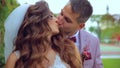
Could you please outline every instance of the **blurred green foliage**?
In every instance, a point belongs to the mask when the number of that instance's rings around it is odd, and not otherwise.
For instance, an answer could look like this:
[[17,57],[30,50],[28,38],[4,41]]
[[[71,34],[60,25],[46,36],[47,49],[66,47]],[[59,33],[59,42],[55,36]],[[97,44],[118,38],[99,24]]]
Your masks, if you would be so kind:
[[4,60],[4,54],[3,53],[4,49],[3,44],[0,44],[0,67],[3,68],[4,68],[5,61]]
[[112,28],[107,28],[103,30],[102,29],[101,37],[102,39],[107,38],[112,39],[116,39],[118,37],[115,35],[120,35],[120,26],[116,26]]
[[4,58],[4,24],[5,20],[12,10],[18,6],[19,5],[16,0],[0,0],[0,68],[4,68],[5,63]]
[[98,36],[100,40],[100,41],[109,40],[117,40],[118,37],[120,37],[120,29],[119,31],[120,27],[120,17],[119,19],[120,15],[118,15],[120,14],[116,15],[117,19],[116,17],[115,19],[115,15],[105,14],[103,15],[95,15],[91,16],[91,22],[96,22],[97,23],[97,27],[95,27],[91,26],[89,29],[90,31],[98,35]]

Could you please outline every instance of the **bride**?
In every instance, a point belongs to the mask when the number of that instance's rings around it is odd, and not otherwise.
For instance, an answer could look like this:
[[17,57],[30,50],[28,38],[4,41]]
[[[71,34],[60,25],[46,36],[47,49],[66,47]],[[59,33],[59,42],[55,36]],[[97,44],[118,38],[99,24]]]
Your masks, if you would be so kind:
[[20,6],[13,11],[6,20],[5,25],[5,55],[6,63],[5,68],[82,68],[82,65],[79,53],[76,47],[73,43],[73,42],[66,38],[63,33],[59,30],[57,22],[57,19],[49,9],[48,4],[44,1],[40,1],[35,4],[36,5],[31,5],[25,4]]

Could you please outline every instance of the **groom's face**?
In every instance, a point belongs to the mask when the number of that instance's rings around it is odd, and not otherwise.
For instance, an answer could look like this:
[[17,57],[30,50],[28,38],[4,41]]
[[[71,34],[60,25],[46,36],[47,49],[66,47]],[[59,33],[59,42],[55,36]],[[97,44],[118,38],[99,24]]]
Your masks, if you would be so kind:
[[76,32],[79,28],[79,25],[77,21],[77,16],[78,18],[79,14],[77,14],[73,12],[72,13],[71,6],[70,4],[67,4],[61,11],[60,15],[58,17],[58,23],[61,30],[67,33],[72,33]]

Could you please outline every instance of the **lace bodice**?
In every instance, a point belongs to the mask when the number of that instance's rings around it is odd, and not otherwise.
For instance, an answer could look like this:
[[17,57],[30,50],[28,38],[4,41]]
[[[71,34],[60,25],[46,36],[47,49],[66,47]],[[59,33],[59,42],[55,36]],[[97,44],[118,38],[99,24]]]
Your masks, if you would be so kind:
[[[60,54],[56,54],[56,57],[54,61],[54,64],[50,67],[48,68],[70,68],[70,66],[62,61],[59,55]],[[15,51],[17,52],[14,52],[16,55],[18,59],[20,55],[19,51]]]

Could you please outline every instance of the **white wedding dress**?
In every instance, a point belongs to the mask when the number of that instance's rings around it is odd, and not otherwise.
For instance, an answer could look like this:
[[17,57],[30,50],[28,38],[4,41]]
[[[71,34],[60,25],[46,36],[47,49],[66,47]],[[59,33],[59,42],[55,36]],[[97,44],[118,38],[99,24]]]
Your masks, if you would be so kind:
[[55,61],[53,66],[49,68],[69,68],[71,67],[67,64],[63,62],[62,61],[60,58],[60,57],[57,53]]
[[[60,58],[60,57],[57,53],[56,56],[53,66],[49,67],[50,68],[70,68],[70,66],[62,61]],[[17,51],[13,53],[17,54],[16,55],[18,59],[20,55],[19,56],[19,51]]]

